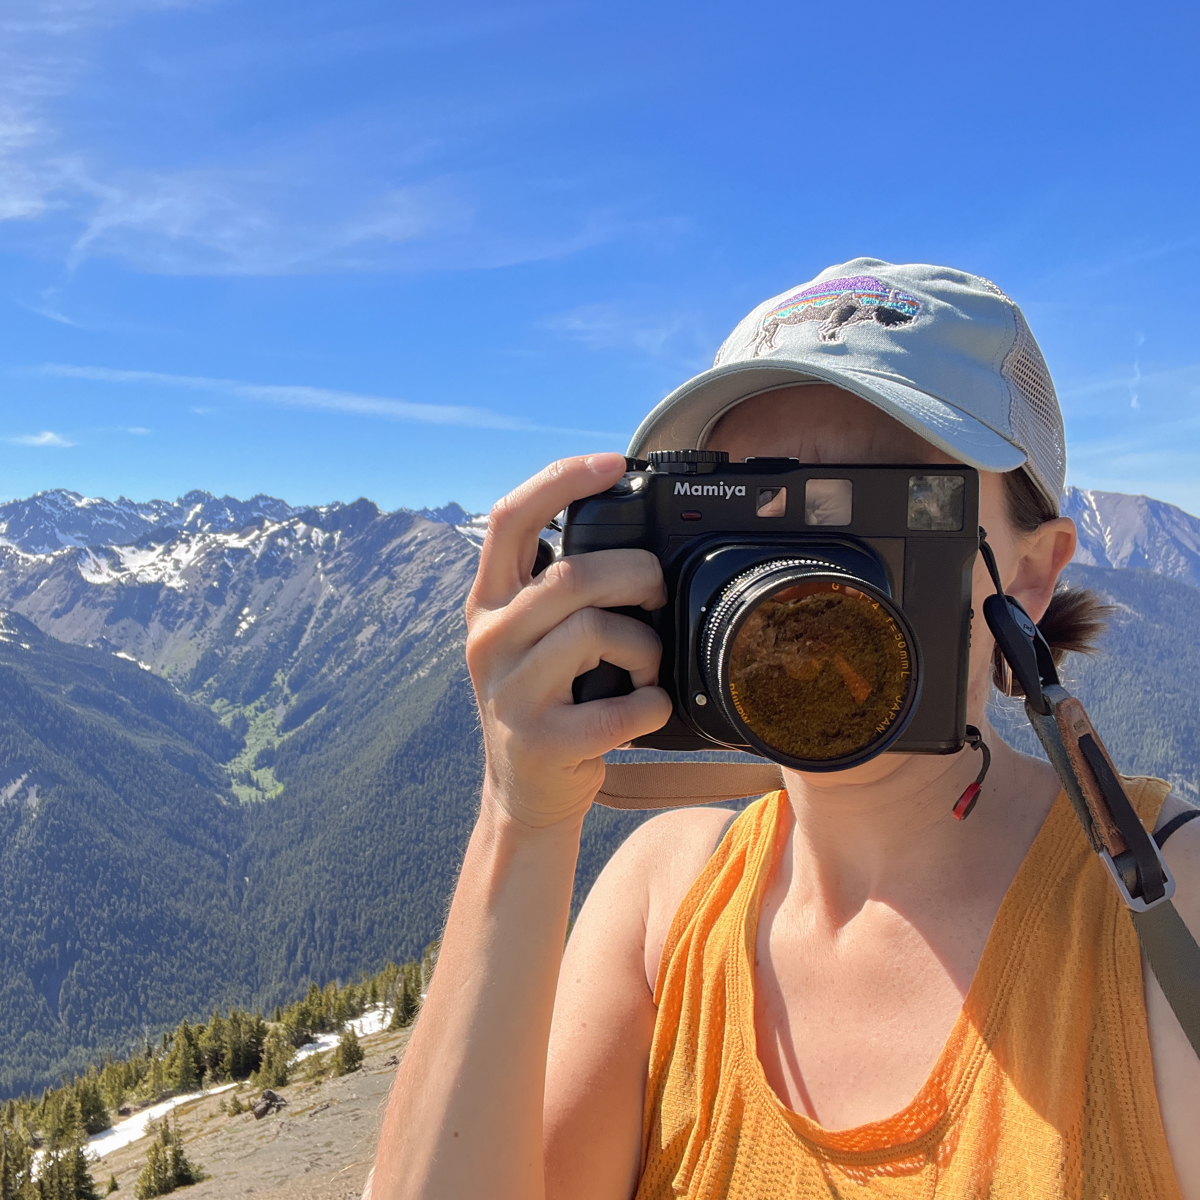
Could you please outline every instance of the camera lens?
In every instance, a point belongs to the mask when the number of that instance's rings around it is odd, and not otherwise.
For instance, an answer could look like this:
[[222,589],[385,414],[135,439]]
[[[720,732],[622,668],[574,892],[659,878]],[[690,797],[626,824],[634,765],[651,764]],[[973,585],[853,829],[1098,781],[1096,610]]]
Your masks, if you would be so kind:
[[913,708],[918,688],[913,634],[899,609],[881,591],[834,562],[813,558],[790,558],[762,563],[729,582],[712,608],[700,638],[701,667],[711,694],[718,698],[727,718],[761,754],[799,769],[829,770],[848,766],[878,754],[900,734]]

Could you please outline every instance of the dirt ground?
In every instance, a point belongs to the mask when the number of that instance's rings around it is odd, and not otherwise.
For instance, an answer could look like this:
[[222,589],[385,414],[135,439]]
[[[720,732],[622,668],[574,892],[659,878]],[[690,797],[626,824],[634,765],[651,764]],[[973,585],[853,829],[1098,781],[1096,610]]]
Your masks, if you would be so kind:
[[[358,1200],[373,1161],[378,1131],[396,1066],[388,1061],[402,1052],[409,1033],[388,1031],[361,1039],[366,1058],[358,1071],[341,1078],[305,1079],[305,1063],[298,1064],[292,1084],[275,1090],[289,1102],[287,1108],[257,1121],[249,1111],[230,1118],[218,1108],[232,1093],[208,1097],[175,1110],[189,1160],[209,1177],[178,1194],[190,1200],[231,1200],[235,1197],[254,1196],[258,1200]],[[137,1176],[144,1165],[149,1139],[145,1139],[112,1153],[92,1169],[101,1192],[115,1173],[122,1195],[132,1195]],[[238,1096],[243,1103],[259,1095],[245,1085]]]

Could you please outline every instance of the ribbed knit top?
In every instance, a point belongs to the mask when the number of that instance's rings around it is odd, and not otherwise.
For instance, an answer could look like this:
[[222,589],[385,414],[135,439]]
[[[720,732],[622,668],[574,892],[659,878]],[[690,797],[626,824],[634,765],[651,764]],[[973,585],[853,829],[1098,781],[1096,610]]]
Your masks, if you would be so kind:
[[[1112,884],[1089,846],[1064,793],[1060,794],[1001,904],[963,1008],[927,1081],[906,1108],[884,1120],[835,1132],[785,1107],[767,1082],[756,1051],[753,968],[758,912],[787,796],[777,791],[752,805],[736,820],[680,906],[667,936],[655,991],[657,1009],[644,1116],[643,1172],[636,1200],[870,1197],[1019,1200],[1180,1200],[1155,1091],[1137,937]],[[1152,827],[1169,785],[1150,779],[1130,779],[1128,792],[1145,824]]]

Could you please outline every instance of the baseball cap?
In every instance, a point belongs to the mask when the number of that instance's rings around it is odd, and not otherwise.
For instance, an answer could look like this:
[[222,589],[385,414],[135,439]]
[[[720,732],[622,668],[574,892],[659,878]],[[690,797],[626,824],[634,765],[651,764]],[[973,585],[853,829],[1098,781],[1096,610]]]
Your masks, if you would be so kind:
[[827,269],[814,279],[764,302],[740,322],[719,350],[713,367],[679,386],[648,415],[634,435],[627,453],[641,459],[650,450],[702,448],[720,417],[740,401],[776,387],[807,382],[828,382],[862,397],[966,465],[997,473],[1023,468],[1056,513],[1065,479],[1065,435],[1056,393],[1043,356],[1019,307],[993,282],[959,270],[924,264],[891,264],[875,258],[859,258]]

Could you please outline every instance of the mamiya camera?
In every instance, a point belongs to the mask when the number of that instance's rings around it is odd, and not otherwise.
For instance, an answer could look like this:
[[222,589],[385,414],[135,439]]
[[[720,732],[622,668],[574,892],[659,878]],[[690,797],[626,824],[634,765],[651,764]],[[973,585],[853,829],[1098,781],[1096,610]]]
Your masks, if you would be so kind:
[[[758,458],[732,464],[723,451],[653,451],[607,491],[572,503],[563,528],[563,555],[629,546],[652,551],[662,562],[669,598],[661,610],[621,609],[653,626],[664,647],[659,680],[673,700],[673,714],[663,729],[635,740],[635,746],[674,751],[745,750],[808,772],[840,769],[886,752],[953,753],[964,746],[973,564],[978,548],[978,474],[970,467],[807,465],[794,459]],[[575,681],[576,702],[630,692],[629,674],[604,662]]]

